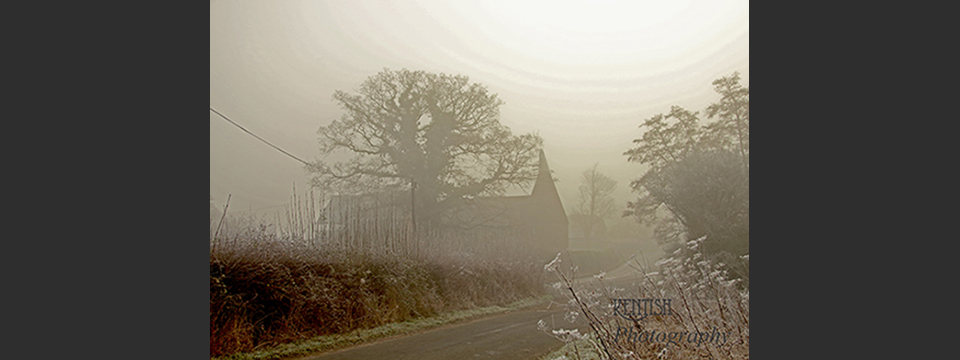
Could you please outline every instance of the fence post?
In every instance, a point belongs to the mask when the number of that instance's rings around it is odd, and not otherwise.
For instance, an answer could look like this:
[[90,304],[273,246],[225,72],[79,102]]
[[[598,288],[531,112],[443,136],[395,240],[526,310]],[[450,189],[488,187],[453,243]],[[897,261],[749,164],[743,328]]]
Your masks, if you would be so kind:
[[413,231],[413,236],[415,243],[416,254],[416,258],[419,259],[420,252],[419,247],[420,249],[419,239],[417,231],[417,223],[415,213],[415,192],[416,184],[415,180],[413,176],[411,176],[411,216]]

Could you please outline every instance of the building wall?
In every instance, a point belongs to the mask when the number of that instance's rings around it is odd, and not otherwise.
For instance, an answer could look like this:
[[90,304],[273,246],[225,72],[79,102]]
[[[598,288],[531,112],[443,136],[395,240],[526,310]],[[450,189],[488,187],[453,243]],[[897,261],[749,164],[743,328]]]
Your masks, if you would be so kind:
[[559,252],[565,251],[569,244],[569,226],[568,219],[553,180],[544,154],[541,149],[538,177],[531,194],[531,203],[530,218],[534,226],[536,236],[533,240],[538,248],[542,249],[543,254],[551,259]]

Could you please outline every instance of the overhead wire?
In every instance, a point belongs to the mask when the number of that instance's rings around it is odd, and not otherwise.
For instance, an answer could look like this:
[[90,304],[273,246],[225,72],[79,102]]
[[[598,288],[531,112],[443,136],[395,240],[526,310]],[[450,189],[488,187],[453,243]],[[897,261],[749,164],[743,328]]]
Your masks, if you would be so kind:
[[275,145],[255,134],[235,122],[228,117],[218,111],[211,106],[209,109],[227,121],[236,126],[245,132],[279,151],[292,158],[306,165],[311,165],[309,162],[305,161]]

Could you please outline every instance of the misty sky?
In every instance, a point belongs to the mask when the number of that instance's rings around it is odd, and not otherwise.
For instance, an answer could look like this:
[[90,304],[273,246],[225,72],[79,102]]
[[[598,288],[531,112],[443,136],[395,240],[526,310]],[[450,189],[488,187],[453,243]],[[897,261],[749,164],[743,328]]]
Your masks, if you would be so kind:
[[[344,114],[331,97],[336,89],[353,93],[364,80],[386,68],[466,75],[503,99],[500,121],[516,134],[538,132],[543,139],[548,162],[560,181],[556,184],[568,213],[576,201],[580,172],[599,162],[598,170],[618,181],[617,202],[622,209],[632,196],[627,185],[646,169],[622,155],[642,133],[638,127],[645,119],[677,105],[696,112],[719,99],[710,82],[739,70],[743,86],[749,86],[749,1],[641,1],[562,1],[217,1],[211,2],[210,35],[210,105],[254,133],[301,158],[314,161],[319,155],[316,130]],[[263,143],[210,112],[210,193],[221,207],[231,193],[230,212],[257,210],[270,213],[289,200],[294,182],[300,194],[307,188],[308,177],[302,164]]]

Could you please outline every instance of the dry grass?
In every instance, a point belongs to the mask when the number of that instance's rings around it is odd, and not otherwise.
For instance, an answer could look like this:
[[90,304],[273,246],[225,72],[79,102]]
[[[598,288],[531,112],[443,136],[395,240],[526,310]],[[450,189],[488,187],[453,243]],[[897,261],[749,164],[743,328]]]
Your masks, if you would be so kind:
[[246,360],[281,359],[314,354],[325,351],[330,351],[396,335],[407,334],[422,331],[441,326],[466,321],[485,316],[513,311],[544,303],[550,300],[553,296],[545,295],[538,298],[530,298],[514,302],[505,306],[491,306],[443,313],[435,316],[387,324],[375,328],[365,329],[359,329],[346,333],[319,336],[306,340],[293,342],[252,352],[238,353],[215,359]]
[[[705,259],[699,248],[703,238],[689,242],[653,267],[634,261],[632,265],[642,280],[636,288],[626,289],[607,286],[599,275],[592,286],[582,286],[574,283],[571,276],[559,270],[559,258],[546,268],[558,276],[560,281],[555,285],[569,297],[567,318],[590,326],[593,331],[589,335],[561,329],[549,329],[543,324],[541,328],[568,343],[563,354],[556,354],[549,358],[604,359],[677,359],[706,358],[720,359],[749,358],[749,287],[744,285],[748,279],[736,278],[729,276],[726,269],[748,269],[749,258],[745,257],[736,264],[720,263],[713,259]],[[671,299],[672,316],[650,316],[640,320],[628,320],[615,313],[614,299],[624,298]],[[648,334],[664,334],[654,336],[651,342]],[[725,341],[719,334],[727,334]]]
[[[211,241],[210,262],[210,351],[212,357],[259,351],[326,335],[341,334],[472,308],[506,305],[520,300],[543,295],[543,271],[534,259],[515,252],[501,251],[495,256],[480,256],[481,252],[423,250],[419,256],[408,250],[415,247],[378,240],[375,234],[390,234],[391,230],[377,225],[359,233],[370,237],[362,243],[379,246],[355,246],[361,242],[340,241],[344,238],[323,237],[323,227],[310,222],[315,213],[311,209],[306,215],[289,215],[281,227],[253,217],[228,217],[221,230]],[[311,207],[302,205],[301,211],[286,211],[295,214]]]

